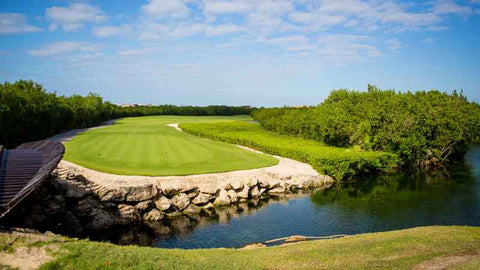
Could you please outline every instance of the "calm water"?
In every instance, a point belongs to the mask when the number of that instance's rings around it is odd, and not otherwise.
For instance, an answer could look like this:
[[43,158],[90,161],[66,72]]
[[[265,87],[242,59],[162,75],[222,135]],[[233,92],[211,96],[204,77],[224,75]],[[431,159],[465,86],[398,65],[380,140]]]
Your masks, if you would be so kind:
[[467,225],[480,226],[480,147],[474,149],[466,155],[465,161],[454,165],[449,171],[428,176],[424,174],[399,173],[368,178],[362,178],[350,183],[341,184],[331,189],[283,202],[274,202],[256,211],[240,214],[231,215],[218,221],[213,221],[186,233],[155,240],[155,246],[169,248],[239,247],[252,242],[260,242],[276,238],[294,235],[321,236],[340,234],[352,234],[392,230],[429,225]]

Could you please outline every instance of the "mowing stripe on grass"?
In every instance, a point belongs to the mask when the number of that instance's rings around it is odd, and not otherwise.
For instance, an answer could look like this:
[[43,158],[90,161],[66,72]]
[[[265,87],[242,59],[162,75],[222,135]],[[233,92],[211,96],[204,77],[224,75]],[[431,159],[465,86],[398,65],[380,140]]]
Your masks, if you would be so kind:
[[150,116],[146,117],[127,118],[119,120],[115,125],[87,131],[75,137],[65,144],[66,148],[65,159],[85,167],[109,173],[125,175],[165,176],[170,175],[186,175],[250,169],[276,165],[279,161],[270,156],[251,152],[226,143],[209,140],[180,132],[166,125],[172,123],[226,122],[238,120],[250,120],[250,116],[218,117],[164,116]]

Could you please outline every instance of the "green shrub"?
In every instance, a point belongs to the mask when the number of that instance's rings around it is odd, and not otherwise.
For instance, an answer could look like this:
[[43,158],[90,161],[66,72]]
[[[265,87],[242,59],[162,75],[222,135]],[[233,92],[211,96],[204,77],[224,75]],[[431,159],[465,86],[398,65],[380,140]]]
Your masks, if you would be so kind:
[[78,128],[84,128],[97,125],[104,121],[116,118],[137,116],[158,115],[188,115],[192,116],[249,115],[253,108],[242,106],[208,106],[204,107],[167,105],[151,106],[120,107],[105,101],[98,95],[90,93],[86,96],[74,95],[67,97],[47,92],[41,85],[31,81],[20,80],[14,83],[0,83],[0,144],[9,147],[14,147],[23,142],[45,138],[69,129]]
[[478,142],[480,134],[480,106],[474,102],[469,102],[463,94],[455,92],[448,94],[433,90],[426,92],[425,91],[400,93],[393,91],[382,91],[370,85],[367,92],[362,92],[343,90],[333,91],[327,99],[318,106],[307,108],[274,108],[257,110],[252,113],[253,117],[265,128],[283,134],[296,135],[316,140],[330,145],[344,147],[357,146],[365,150],[383,151],[394,153],[399,157],[405,166],[422,168],[441,166],[462,156],[471,145]]
[[263,129],[259,124],[239,121],[235,122],[221,123],[202,123],[182,124],[181,127],[184,131],[192,134],[226,142],[245,146],[271,154],[293,159],[310,164],[316,170],[320,173],[326,174],[340,180],[350,177],[354,175],[365,174],[381,170],[390,170],[396,164],[397,160],[396,156],[392,154],[374,151],[364,151],[353,148],[343,148],[327,146],[317,141],[294,136],[282,135]]

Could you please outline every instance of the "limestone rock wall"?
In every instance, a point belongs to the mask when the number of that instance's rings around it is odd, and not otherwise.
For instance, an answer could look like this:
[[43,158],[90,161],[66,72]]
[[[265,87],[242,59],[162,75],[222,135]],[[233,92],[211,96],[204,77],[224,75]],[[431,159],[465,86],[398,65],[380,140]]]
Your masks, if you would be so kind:
[[259,170],[254,174],[225,174],[221,177],[205,175],[200,179],[186,177],[161,179],[153,178],[142,178],[137,182],[120,179],[116,184],[114,179],[101,181],[93,175],[76,168],[59,166],[52,176],[27,200],[20,205],[10,216],[12,226],[26,227],[78,237],[88,237],[99,240],[109,240],[113,238],[94,238],[93,233],[106,234],[123,228],[127,235],[124,243],[132,243],[132,239],[142,234],[132,231],[132,225],[145,227],[156,236],[160,235],[177,234],[191,231],[194,227],[212,222],[212,218],[220,222],[228,222],[229,217],[252,211],[272,200],[276,201],[298,196],[306,192],[331,187],[335,181],[328,176],[299,174],[285,175]]
[[[83,215],[91,216],[92,221],[89,227],[96,229],[104,229],[114,225],[125,225],[129,223],[142,221],[154,222],[185,215],[189,215],[212,211],[216,207],[220,207],[244,203],[248,201],[256,201],[273,196],[278,197],[286,194],[330,187],[335,181],[327,176],[296,175],[279,180],[275,175],[266,174],[250,177],[239,177],[223,181],[216,181],[192,182],[187,180],[158,182],[133,186],[126,186],[106,187],[88,179],[84,176],[70,171],[60,169],[56,171],[57,177],[52,180],[57,189],[64,191],[66,199],[73,199],[77,200],[76,210]],[[114,208],[115,211],[104,211],[104,208]]]

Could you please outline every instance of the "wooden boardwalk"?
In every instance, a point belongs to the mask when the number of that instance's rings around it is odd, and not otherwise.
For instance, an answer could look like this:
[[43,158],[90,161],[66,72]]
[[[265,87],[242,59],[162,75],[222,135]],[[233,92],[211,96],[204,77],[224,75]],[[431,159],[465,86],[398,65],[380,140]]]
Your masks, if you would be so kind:
[[6,150],[0,146],[0,218],[2,217],[39,186],[43,181],[56,167],[62,158],[65,150],[61,143],[47,140],[25,143],[12,150]]

